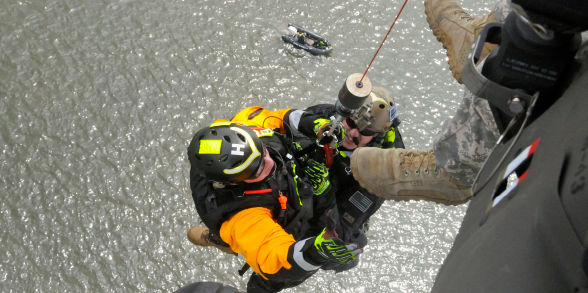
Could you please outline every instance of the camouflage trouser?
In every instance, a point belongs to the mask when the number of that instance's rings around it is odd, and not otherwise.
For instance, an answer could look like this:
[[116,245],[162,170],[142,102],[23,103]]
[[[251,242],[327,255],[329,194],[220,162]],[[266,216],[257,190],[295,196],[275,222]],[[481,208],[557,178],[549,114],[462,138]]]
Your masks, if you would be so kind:
[[[441,133],[435,138],[433,148],[435,155],[437,165],[452,175],[464,185],[471,185],[481,167],[487,158],[499,136],[499,133],[487,100],[475,96],[466,88],[464,98],[455,115],[452,119],[447,120],[443,123]],[[510,10],[510,0],[499,0],[494,8],[496,17],[500,21],[504,21]]]
[[498,138],[499,133],[487,100],[475,96],[466,89],[464,98],[454,118],[444,121],[440,134],[435,138],[433,148],[435,155],[437,165],[452,175],[464,185],[472,185],[476,175],[488,156]]

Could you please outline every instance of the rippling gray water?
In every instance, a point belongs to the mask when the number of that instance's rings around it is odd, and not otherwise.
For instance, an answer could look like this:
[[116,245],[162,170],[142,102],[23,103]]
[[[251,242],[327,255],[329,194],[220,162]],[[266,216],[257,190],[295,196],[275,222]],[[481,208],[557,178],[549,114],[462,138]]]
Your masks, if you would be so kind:
[[[218,118],[228,118],[241,108],[255,104],[271,108],[303,108],[316,103],[333,102],[347,75],[364,71],[403,2],[399,1],[271,1],[155,0],[85,1],[81,0],[11,1],[0,1],[0,215],[0,292],[168,292],[195,281],[218,281],[245,289],[247,278],[236,273],[245,260],[190,244],[185,235],[189,226],[200,224],[189,192],[187,159],[184,151],[194,131]],[[466,207],[449,207],[423,202],[387,202],[371,221],[370,242],[358,268],[338,274],[319,272],[301,286],[284,292],[429,292],[439,267],[452,244]],[[428,148],[443,119],[453,114],[464,90],[450,76],[443,47],[435,40],[425,20],[422,1],[410,1],[368,74],[373,83],[386,87],[395,96],[403,123],[401,127],[407,147]],[[330,57],[313,56],[286,45],[280,39],[289,21],[313,29],[329,39],[336,47]],[[470,0],[463,4],[470,13],[481,15],[489,11],[488,0]]]

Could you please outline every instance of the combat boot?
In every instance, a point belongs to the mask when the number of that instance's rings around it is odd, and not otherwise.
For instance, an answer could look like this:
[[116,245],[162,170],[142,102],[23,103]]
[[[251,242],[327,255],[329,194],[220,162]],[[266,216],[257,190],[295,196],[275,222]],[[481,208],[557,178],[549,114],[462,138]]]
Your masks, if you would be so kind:
[[[489,14],[483,17],[473,18],[468,14],[457,4],[455,0],[425,0],[425,8],[426,18],[433,33],[447,51],[448,61],[452,74],[459,83],[462,83],[461,74],[463,63],[476,37],[482,30],[487,23],[498,22],[493,11]],[[486,43],[482,51],[481,60],[497,47],[497,45]]]
[[425,200],[450,205],[457,205],[467,202],[472,196],[471,187],[462,185],[448,173],[436,166],[433,150],[427,150],[384,149],[370,147],[363,147],[355,150],[351,158],[351,167],[353,175],[360,185],[377,196],[392,200]]
[[213,246],[226,253],[235,254],[230,247],[215,243],[215,242],[211,241],[210,236],[210,232],[208,228],[199,226],[195,226],[188,230],[187,234],[189,241],[196,245],[203,246]]

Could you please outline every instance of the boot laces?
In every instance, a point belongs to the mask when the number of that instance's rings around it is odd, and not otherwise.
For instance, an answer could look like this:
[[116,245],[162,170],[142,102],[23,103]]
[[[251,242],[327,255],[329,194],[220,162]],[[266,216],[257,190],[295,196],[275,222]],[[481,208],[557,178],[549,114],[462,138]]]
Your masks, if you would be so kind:
[[405,153],[401,153],[402,162],[401,165],[402,170],[404,170],[404,175],[408,176],[411,170],[416,174],[414,175],[431,176],[435,176],[439,174],[439,170],[435,163],[434,155],[432,151],[409,151]]

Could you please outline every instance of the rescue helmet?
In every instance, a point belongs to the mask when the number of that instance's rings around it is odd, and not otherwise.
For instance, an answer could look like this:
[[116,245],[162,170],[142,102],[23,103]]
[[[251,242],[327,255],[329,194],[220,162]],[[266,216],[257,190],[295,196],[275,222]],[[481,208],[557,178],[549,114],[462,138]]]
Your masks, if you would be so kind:
[[362,135],[370,136],[386,132],[391,129],[394,120],[397,116],[397,107],[389,92],[380,86],[374,86],[369,96],[361,107],[354,112],[350,118],[352,126],[356,127]]
[[240,182],[255,176],[256,172],[262,165],[264,158],[264,147],[262,141],[252,129],[244,125],[228,122],[213,123],[213,124],[198,131],[195,135],[191,144],[194,149],[193,156],[190,160],[192,167],[203,176],[216,181],[225,182]]

